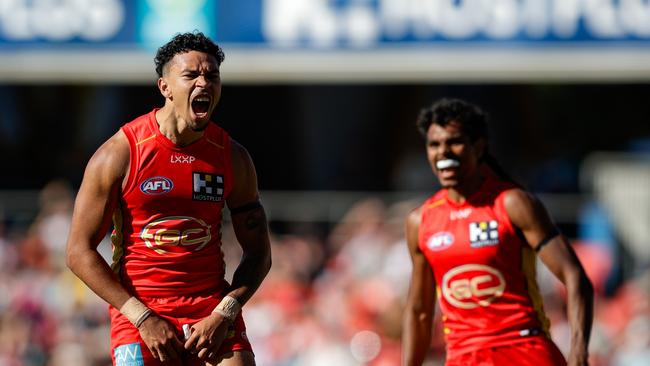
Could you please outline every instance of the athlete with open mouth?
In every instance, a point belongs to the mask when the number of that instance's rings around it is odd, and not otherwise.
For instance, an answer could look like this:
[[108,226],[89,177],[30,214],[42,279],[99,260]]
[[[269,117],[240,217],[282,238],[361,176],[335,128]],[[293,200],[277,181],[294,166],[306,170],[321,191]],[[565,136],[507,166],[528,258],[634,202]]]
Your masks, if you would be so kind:
[[567,316],[571,329],[571,350],[568,356],[568,366],[586,366],[588,361],[588,344],[592,319],[593,289],[567,239],[560,233],[540,201],[511,179],[487,151],[487,117],[478,107],[460,100],[444,99],[421,111],[417,126],[426,142],[427,158],[442,188],[409,214],[406,224],[406,238],[413,266],[403,325],[402,366],[423,365],[431,342],[435,304],[440,305],[447,348],[445,366],[477,365],[492,366],[564,366],[567,361],[552,340],[549,331],[550,323],[543,310],[542,299],[535,278],[536,255],[565,286],[567,291]]

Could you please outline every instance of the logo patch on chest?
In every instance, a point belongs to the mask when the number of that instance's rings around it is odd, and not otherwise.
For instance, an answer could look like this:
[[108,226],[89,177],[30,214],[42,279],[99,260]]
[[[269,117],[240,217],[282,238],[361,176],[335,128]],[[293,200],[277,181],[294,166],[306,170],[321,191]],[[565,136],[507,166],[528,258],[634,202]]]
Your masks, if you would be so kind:
[[449,304],[460,309],[473,309],[479,307],[487,307],[494,301],[503,295],[506,287],[506,282],[504,277],[499,270],[482,264],[465,264],[450,270],[442,277],[442,294]]
[[218,202],[223,200],[224,188],[224,177],[221,175],[199,172],[193,172],[193,194],[192,196],[193,200]]
[[472,212],[472,208],[463,208],[465,209],[455,210],[450,212],[450,220],[455,220],[464,219],[468,217]]
[[480,247],[496,245],[499,243],[499,239],[498,222],[495,220],[491,220],[489,221],[471,222],[469,225],[469,231],[470,247],[473,248],[480,248]]
[[189,250],[198,251],[204,248],[212,240],[211,227],[205,221],[193,217],[183,216],[171,216],[159,218],[150,222],[141,230],[140,236],[146,246],[161,254],[170,252],[181,253]]
[[197,159],[193,156],[192,156],[181,154],[172,154],[170,157],[170,163],[175,164],[179,163],[182,164],[190,164],[192,163]]
[[161,176],[157,176],[149,178],[142,182],[140,186],[140,190],[144,193],[150,195],[159,195],[164,194],[170,192],[173,188],[173,182],[169,178]]
[[439,232],[432,235],[427,241],[426,247],[433,251],[441,251],[446,249],[452,245],[454,241],[454,235],[448,232]]

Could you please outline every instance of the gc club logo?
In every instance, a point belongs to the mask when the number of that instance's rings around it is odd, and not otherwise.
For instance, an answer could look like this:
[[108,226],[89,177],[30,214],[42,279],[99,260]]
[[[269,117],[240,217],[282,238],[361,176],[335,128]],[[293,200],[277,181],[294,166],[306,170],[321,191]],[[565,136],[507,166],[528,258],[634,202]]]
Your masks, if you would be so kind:
[[427,241],[427,248],[433,251],[441,251],[448,248],[452,245],[454,241],[454,235],[448,232],[439,232],[432,235]]
[[199,251],[209,243],[211,239],[211,234],[210,225],[207,225],[203,220],[185,216],[170,216],[155,220],[147,224],[141,231],[140,236],[147,246],[160,254],[171,252],[180,253],[188,250]]
[[168,178],[162,176],[150,177],[140,184],[140,190],[144,193],[150,195],[159,195],[164,194],[170,192],[173,188],[173,182]]
[[486,307],[490,305],[493,301],[503,295],[506,284],[504,277],[498,270],[488,266],[479,264],[466,264],[452,269],[443,276],[442,283],[442,293],[447,302],[458,308],[465,309],[473,309],[479,306]]

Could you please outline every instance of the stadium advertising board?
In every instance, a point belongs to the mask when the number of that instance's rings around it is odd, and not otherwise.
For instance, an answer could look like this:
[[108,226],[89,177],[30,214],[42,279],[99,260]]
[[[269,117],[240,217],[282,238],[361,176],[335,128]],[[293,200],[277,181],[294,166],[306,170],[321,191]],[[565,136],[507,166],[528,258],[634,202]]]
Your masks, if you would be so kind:
[[[650,40],[650,2],[645,0],[299,0],[240,0],[236,1],[212,0],[0,0],[0,56],[24,51],[51,52],[93,52],[106,49],[128,52],[125,56],[134,56],[158,46],[174,33],[199,29],[212,36],[238,57],[242,51],[255,62],[259,56],[274,56],[273,52],[289,50],[301,55],[326,50],[343,57],[369,52],[410,53],[412,57],[424,51],[450,56],[457,51],[470,55],[498,50],[512,54],[554,48],[560,55],[575,51],[576,46],[597,54],[617,52],[623,56],[645,56]],[[377,72],[383,71],[379,63]]]

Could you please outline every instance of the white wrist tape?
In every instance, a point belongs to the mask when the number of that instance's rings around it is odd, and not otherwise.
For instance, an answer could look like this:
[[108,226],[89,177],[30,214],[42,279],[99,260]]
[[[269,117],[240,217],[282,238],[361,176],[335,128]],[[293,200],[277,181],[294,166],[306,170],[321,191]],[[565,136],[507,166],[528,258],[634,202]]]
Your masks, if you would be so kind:
[[151,314],[152,310],[147,307],[135,297],[131,297],[126,301],[120,309],[120,312],[137,328],[142,324],[147,317]]
[[212,312],[217,313],[221,315],[230,321],[234,321],[241,309],[241,306],[237,300],[233,297],[226,295],[221,301],[215,308]]

